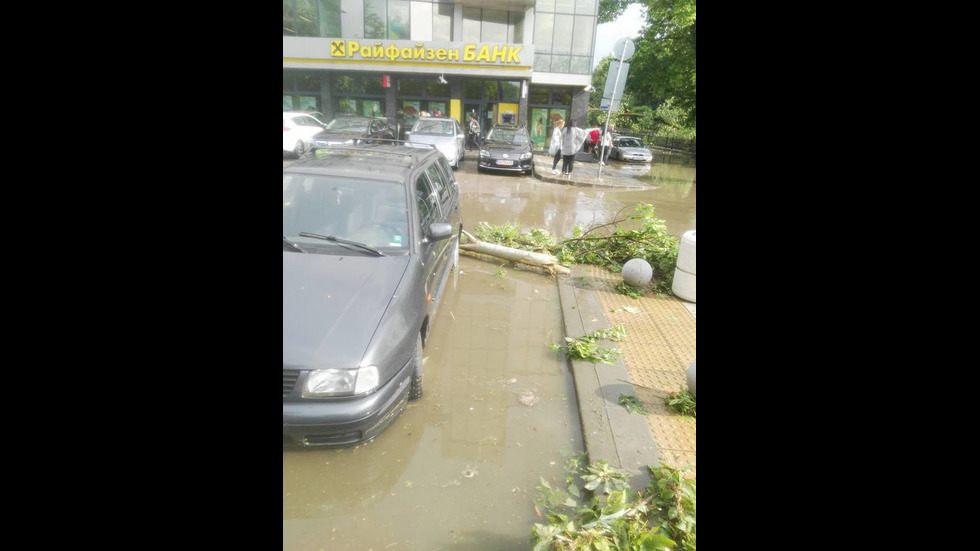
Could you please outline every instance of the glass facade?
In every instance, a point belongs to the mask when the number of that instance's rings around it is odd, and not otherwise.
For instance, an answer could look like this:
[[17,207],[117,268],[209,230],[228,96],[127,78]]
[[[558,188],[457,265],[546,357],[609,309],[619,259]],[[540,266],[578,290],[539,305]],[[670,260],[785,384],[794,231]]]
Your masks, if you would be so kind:
[[452,41],[453,5],[450,0],[283,0],[283,35],[331,38],[367,38],[401,40]]
[[594,34],[597,21],[597,3],[593,0],[538,0],[535,8],[534,43],[536,53],[534,67],[534,71],[579,74],[590,74],[594,40]]
[[[289,58],[289,67],[283,69],[283,110],[319,111],[329,118],[346,113],[385,117],[403,133],[422,111],[447,113],[457,99],[463,125],[469,112],[476,115],[484,131],[511,114],[519,114],[519,124],[526,125],[537,147],[546,146],[556,119],[571,116],[572,99],[582,88],[558,86],[556,82],[583,81],[590,75],[599,0],[536,0],[526,13],[521,5],[502,6],[492,2],[456,2],[452,0],[283,0],[283,36],[301,37],[452,43],[534,44],[533,72],[586,76],[573,79],[544,77],[543,84],[531,84],[531,72],[521,73],[498,66],[472,75],[472,68],[456,72],[451,62],[432,69],[415,67],[400,72],[398,63],[389,68],[345,70],[342,65],[320,66]],[[391,88],[382,88],[382,75],[390,77]],[[435,77],[444,71],[448,84],[439,83]],[[413,72],[426,69],[426,76]],[[408,61],[405,66],[422,65]]]

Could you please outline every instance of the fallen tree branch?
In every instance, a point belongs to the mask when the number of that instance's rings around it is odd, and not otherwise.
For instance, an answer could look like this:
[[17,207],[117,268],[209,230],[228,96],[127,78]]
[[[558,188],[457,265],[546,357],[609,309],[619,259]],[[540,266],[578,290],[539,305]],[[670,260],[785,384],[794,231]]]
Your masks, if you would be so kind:
[[560,265],[558,260],[555,256],[516,249],[499,245],[483,242],[464,230],[463,234],[473,243],[460,243],[461,250],[500,258],[512,262],[546,269],[553,275],[557,273],[568,274],[572,273],[569,269]]

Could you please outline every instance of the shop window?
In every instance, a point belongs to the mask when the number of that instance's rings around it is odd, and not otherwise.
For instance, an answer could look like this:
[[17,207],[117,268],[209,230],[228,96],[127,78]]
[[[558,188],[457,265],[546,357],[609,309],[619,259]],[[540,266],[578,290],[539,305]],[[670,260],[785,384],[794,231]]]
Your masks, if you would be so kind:
[[555,0],[537,0],[535,8],[535,13],[546,12],[554,12],[555,4]]
[[319,92],[321,87],[320,75],[315,73],[303,73],[297,75],[295,79],[297,90]]
[[420,96],[424,95],[423,90],[423,79],[401,78],[399,81],[399,94],[405,96]]
[[449,97],[450,93],[449,86],[448,84],[442,84],[437,81],[428,81],[426,84],[426,92],[428,96],[439,97]]
[[529,104],[545,104],[549,103],[549,97],[548,88],[532,87],[529,93]]
[[497,82],[495,81],[484,81],[484,96],[486,101],[497,101],[498,97]]
[[482,99],[482,81],[476,80],[465,80],[463,83],[463,99],[469,99],[478,100]]
[[558,105],[570,105],[572,101],[572,94],[570,90],[566,89],[552,89],[552,99],[551,103]]
[[521,82],[500,82],[501,92],[501,101],[508,102],[519,102],[520,96]]

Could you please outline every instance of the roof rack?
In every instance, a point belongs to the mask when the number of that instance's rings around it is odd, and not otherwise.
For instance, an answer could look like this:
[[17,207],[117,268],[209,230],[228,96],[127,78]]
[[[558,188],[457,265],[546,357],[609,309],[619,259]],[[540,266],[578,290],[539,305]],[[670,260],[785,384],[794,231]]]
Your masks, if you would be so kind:
[[372,146],[387,145],[408,146],[407,142],[402,140],[384,139],[370,139],[370,143],[363,143],[369,140],[361,139],[355,140],[355,145],[332,146],[323,148],[317,148],[316,152],[325,152],[350,153],[361,152],[392,157],[397,157],[410,160],[410,168],[416,168],[415,157],[412,153],[412,149],[436,149],[435,145],[427,144],[413,144],[406,149],[404,153],[400,153],[395,150],[381,150]]

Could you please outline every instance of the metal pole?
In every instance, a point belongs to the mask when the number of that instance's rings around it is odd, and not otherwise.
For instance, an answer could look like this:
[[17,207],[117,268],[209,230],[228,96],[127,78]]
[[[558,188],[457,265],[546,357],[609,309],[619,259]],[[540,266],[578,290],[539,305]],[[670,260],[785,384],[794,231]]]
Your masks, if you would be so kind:
[[[603,158],[605,157],[605,137],[608,132],[608,127],[612,111],[615,104],[615,94],[618,89],[618,84],[621,74],[623,62],[621,59],[617,59],[618,63],[616,79],[612,93],[609,108],[607,112],[607,116],[604,127],[602,137],[602,147],[600,150],[599,168],[597,178],[601,179],[602,165]],[[624,41],[623,52],[612,52],[615,53],[620,53],[621,57],[624,52],[625,54],[626,44]]]

